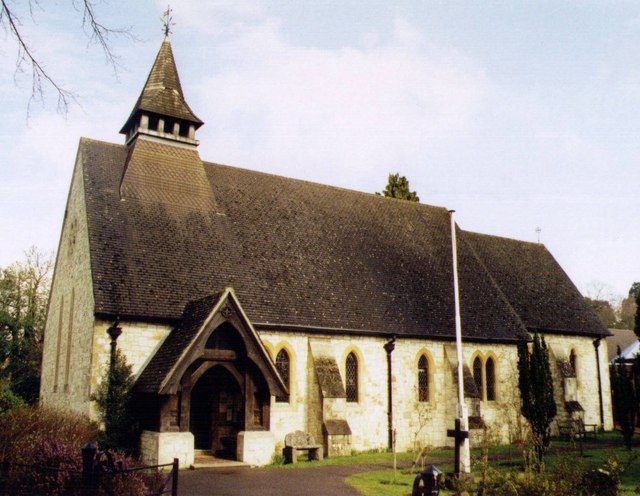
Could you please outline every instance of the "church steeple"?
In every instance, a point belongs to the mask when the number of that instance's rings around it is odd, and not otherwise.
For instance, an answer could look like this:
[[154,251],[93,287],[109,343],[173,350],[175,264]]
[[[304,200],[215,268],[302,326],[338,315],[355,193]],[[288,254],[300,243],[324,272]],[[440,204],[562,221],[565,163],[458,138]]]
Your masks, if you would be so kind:
[[168,35],[164,39],[144,87],[129,117],[119,133],[126,134],[126,144],[131,143],[140,134],[197,146],[198,142],[195,138],[195,131],[204,123],[192,111],[185,101]]

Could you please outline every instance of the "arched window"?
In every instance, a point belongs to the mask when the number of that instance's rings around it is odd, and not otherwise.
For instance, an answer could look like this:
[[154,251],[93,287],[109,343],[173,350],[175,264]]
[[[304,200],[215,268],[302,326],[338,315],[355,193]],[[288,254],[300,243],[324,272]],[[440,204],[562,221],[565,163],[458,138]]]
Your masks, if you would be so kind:
[[574,373],[577,378],[577,376],[576,361],[577,357],[574,349],[572,349],[569,356],[569,360]]
[[476,357],[473,363],[473,376],[475,384],[481,399],[483,398],[483,391],[482,368],[482,362],[480,357]]
[[429,397],[429,374],[428,361],[425,355],[422,355],[418,362],[418,396],[420,402],[428,402],[430,398]]
[[493,358],[489,357],[486,362],[485,367],[486,393],[486,401],[495,401],[496,397],[495,364]]
[[358,366],[357,359],[354,353],[352,352],[347,356],[345,365],[346,385],[346,398],[347,402],[358,402]]
[[[289,355],[283,347],[278,353],[276,357],[276,368],[289,392],[290,390],[290,359]],[[275,397],[277,402],[289,402],[289,395]]]

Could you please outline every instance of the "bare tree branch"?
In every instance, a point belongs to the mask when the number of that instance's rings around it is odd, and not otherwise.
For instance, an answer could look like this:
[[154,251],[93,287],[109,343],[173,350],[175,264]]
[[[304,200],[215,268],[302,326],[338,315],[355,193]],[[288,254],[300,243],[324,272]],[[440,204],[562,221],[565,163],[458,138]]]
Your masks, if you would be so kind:
[[[82,3],[83,28],[89,28],[87,33],[90,43],[96,43],[101,47],[105,56],[107,62],[113,67],[116,74],[119,66],[119,59],[112,51],[109,38],[113,36],[126,36],[133,39],[130,27],[124,28],[109,28],[98,21],[95,12],[95,3],[91,0],[83,0]],[[76,10],[80,11],[77,0],[73,0],[73,4]]]
[[[63,115],[68,113],[70,103],[77,101],[74,93],[59,83],[44,66],[23,34],[22,21],[8,0],[0,0],[0,25],[15,39],[18,50],[15,71],[16,75],[25,72],[25,66],[30,66],[31,72],[31,94],[27,108],[27,115],[29,115],[30,106],[33,101],[38,101],[44,103],[45,91],[47,87],[51,88],[57,96],[57,111]],[[95,9],[95,2],[91,0],[72,0],[72,5],[77,11],[82,13],[82,23],[90,44],[94,43],[100,46],[105,56],[107,63],[112,66],[116,77],[118,70],[118,59],[112,51],[110,37],[124,35],[131,37],[130,28],[109,28],[99,22]],[[40,7],[38,0],[29,0],[28,8],[30,16],[34,18],[34,7]]]
[[[0,24],[8,28],[18,45],[18,53],[16,63],[16,73],[23,72],[23,65],[28,63],[31,67],[32,78],[30,103],[35,100],[43,101],[44,97],[44,91],[43,84],[48,84],[52,86],[58,95],[57,107],[59,112],[67,114],[69,101],[75,99],[72,93],[61,86],[54,80],[35,57],[30,47],[22,36],[20,28],[21,24],[20,20],[9,7],[5,0],[0,0]],[[29,7],[32,13],[32,4],[30,1]]]

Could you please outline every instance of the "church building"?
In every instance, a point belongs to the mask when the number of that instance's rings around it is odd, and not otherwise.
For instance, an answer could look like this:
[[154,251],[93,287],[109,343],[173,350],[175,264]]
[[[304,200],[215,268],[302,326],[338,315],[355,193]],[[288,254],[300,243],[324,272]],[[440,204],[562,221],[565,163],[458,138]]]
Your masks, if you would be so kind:
[[[125,144],[80,139],[58,251],[46,323],[41,386],[41,403],[98,418],[92,398],[108,370],[112,337],[135,373],[135,399],[141,413],[141,449],[144,459],[162,464],[178,456],[182,465],[192,465],[199,450],[257,465],[268,464],[282,449],[286,434],[299,429],[312,434],[327,456],[389,447],[394,435],[398,451],[453,443],[446,435],[458,414],[451,218],[446,208],[393,199],[204,161],[199,154],[196,133],[203,124],[185,101],[169,38],[165,38],[139,97],[121,129]],[[605,339],[609,334],[545,246],[457,229],[465,393],[473,443],[489,436],[498,443],[521,439],[525,423],[519,412],[517,342],[543,334],[549,347],[558,413],[556,424],[575,417],[604,429],[613,429]]]

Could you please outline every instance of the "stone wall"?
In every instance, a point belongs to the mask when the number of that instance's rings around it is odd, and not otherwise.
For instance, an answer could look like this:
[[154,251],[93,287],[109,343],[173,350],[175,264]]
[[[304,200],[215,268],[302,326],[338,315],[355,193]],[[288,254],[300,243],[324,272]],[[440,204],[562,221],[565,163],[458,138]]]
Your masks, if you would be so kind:
[[194,465],[194,440],[193,435],[189,432],[165,432],[143,431],[141,435],[140,444],[141,457],[144,464],[151,465],[158,465],[172,463],[175,457],[179,459],[179,466],[182,468]]
[[[445,342],[413,339],[398,339],[392,357],[393,416],[398,451],[430,446],[452,445],[452,440],[446,437],[446,429],[452,428],[457,409],[457,392],[451,368],[445,356]],[[352,449],[358,451],[388,448],[387,393],[387,365],[384,347],[386,339],[356,336],[350,338],[344,337],[313,335],[313,339],[325,339],[344,379],[345,358],[351,351],[357,355],[359,368],[359,402],[346,402],[346,419],[352,431]],[[307,337],[301,333],[286,333],[262,332],[261,336],[272,356],[284,345],[292,357],[292,395],[290,404],[272,402],[271,429],[274,434],[277,447],[281,449],[285,434],[297,429],[312,433],[318,441],[322,438],[323,409],[328,407],[323,401],[313,369]],[[496,367],[496,399],[492,401],[480,400],[481,413],[486,423],[490,442],[508,442],[522,437],[523,421],[518,413],[519,397],[517,382],[517,348],[513,345],[464,343],[462,356],[469,366],[478,355],[484,364],[489,356],[493,359]],[[423,354],[428,358],[430,400],[422,403],[418,399],[418,360]],[[476,431],[473,440],[482,441],[483,431]]]
[[238,460],[251,465],[261,466],[269,464],[273,461],[273,457],[275,450],[275,441],[273,433],[268,431],[242,431],[238,433],[237,444],[237,458]]
[[[452,428],[457,409],[457,391],[451,367],[445,355],[445,342],[413,339],[398,339],[392,355],[393,414],[398,451],[430,446],[452,445],[452,439],[446,437],[446,429]],[[358,358],[359,372],[359,402],[346,404],[346,419],[352,431],[352,448],[357,451],[386,448],[388,444],[387,403],[387,373],[386,354],[383,347],[387,340],[373,337],[343,337],[314,335],[312,339],[327,339],[344,381],[344,367],[346,356],[353,351]],[[479,406],[486,428],[488,443],[504,443],[520,439],[525,435],[526,423],[519,414],[519,392],[518,388],[517,349],[515,345],[480,343],[463,343],[463,359],[470,368],[475,358],[479,357],[483,366],[490,356],[495,363],[495,400],[488,401],[486,395],[486,376]],[[272,429],[277,443],[283,441],[286,433],[298,429],[309,431],[319,441],[324,407],[309,355],[310,351],[304,333],[260,333],[274,357],[280,347],[285,346],[296,356],[291,387],[296,396],[291,405],[272,403]],[[599,424],[599,402],[597,394],[597,373],[593,340],[585,337],[548,335],[546,339],[552,345],[566,348],[567,356],[573,347],[577,355],[577,397],[585,409],[585,422]],[[601,370],[605,417],[604,428],[610,431],[612,424],[608,370],[606,366],[606,345],[603,341],[600,351]],[[428,358],[430,399],[427,403],[418,401],[418,360],[423,353]],[[562,382],[552,363],[558,406],[562,409]],[[475,430],[471,439],[475,444],[484,441],[485,431]],[[308,393],[305,413],[304,392]]]
[[[600,417],[600,406],[598,392],[598,377],[596,357],[593,338],[585,337],[550,335],[545,335],[545,339],[548,346],[561,351],[568,357],[573,349],[576,356],[576,398],[584,409],[584,423],[602,425]],[[609,372],[607,361],[607,351],[606,340],[602,340],[598,353],[600,365],[604,420],[603,429],[608,430],[613,429]],[[558,410],[557,421],[563,421],[568,417],[564,407],[564,390],[560,381],[556,380],[554,384],[554,393]],[[557,364],[551,355],[551,368],[554,379],[561,375]]]
[[[127,363],[131,365],[133,374],[136,378],[159,348],[164,340],[171,330],[170,326],[127,321],[122,321],[118,324],[122,329],[122,333],[117,341],[118,348],[125,356]],[[109,364],[110,356],[110,338],[106,331],[114,322],[96,320],[93,329],[93,344],[91,358],[90,392],[95,393],[103,379]],[[97,413],[93,403],[91,410],[92,418],[97,418]]]
[[91,363],[89,351],[92,347],[94,306],[84,192],[83,185],[82,156],[79,152],[74,170],[57,255],[45,327],[44,338],[40,399],[42,404],[87,415],[90,409],[89,392]]

